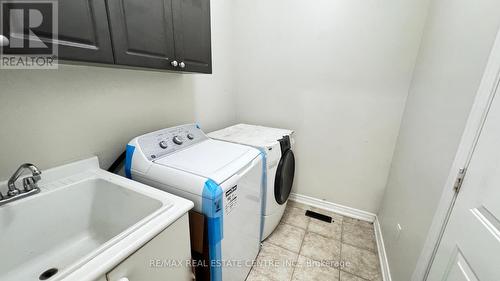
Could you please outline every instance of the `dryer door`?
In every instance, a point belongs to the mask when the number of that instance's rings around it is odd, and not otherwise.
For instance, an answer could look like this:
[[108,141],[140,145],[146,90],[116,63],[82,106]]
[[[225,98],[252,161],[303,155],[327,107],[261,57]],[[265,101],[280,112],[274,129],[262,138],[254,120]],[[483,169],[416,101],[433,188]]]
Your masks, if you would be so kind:
[[291,191],[293,183],[295,167],[295,159],[292,150],[288,149],[283,154],[281,158],[276,172],[275,185],[275,189],[274,191],[275,195],[275,199],[279,205],[284,204],[287,200]]

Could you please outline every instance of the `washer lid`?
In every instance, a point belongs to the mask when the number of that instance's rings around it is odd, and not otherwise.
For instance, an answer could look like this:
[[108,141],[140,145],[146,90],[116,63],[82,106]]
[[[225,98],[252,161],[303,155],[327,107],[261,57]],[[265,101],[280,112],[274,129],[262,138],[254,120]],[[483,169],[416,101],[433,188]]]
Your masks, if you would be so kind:
[[242,145],[209,139],[174,153],[153,161],[157,164],[171,167],[214,180],[219,184],[235,174],[249,163],[253,159],[259,155],[259,151],[251,147]]
[[226,141],[244,144],[253,146],[258,147],[267,147],[271,146],[284,136],[293,134],[292,130],[273,128],[253,125],[243,124],[238,124],[233,126],[220,130],[209,133],[208,136],[212,138]]

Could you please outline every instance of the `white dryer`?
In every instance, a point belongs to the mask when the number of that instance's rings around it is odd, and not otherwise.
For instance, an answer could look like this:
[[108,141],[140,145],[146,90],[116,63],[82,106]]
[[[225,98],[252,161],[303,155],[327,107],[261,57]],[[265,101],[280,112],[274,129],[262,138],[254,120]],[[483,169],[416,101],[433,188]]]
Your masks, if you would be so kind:
[[126,176],[138,181],[190,200],[194,202],[194,210],[203,213],[207,217],[211,280],[216,281],[232,281],[245,280],[258,253],[260,245],[261,193],[263,161],[263,155],[256,149],[246,146],[209,139],[197,125],[193,124],[164,129],[134,138],[127,146],[125,169]]
[[273,128],[244,124],[239,124],[224,129],[209,133],[208,136],[215,139],[252,146],[258,149],[266,155],[266,169],[264,170],[265,184],[263,194],[263,203],[261,233],[261,241],[268,237],[279,223],[283,215],[289,195],[291,191],[293,183],[295,167],[295,158],[292,150],[294,143],[294,131],[290,130]]

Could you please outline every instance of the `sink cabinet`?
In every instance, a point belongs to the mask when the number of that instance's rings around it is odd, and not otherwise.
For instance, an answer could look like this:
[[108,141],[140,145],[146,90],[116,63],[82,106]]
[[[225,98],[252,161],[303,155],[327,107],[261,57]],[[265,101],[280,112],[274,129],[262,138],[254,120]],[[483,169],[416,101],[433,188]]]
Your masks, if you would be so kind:
[[[97,157],[94,157],[43,171],[39,187],[42,191],[27,198],[5,204],[0,207],[0,281],[38,280],[41,275],[51,280],[106,281],[110,280],[118,281],[193,280],[190,266],[191,252],[188,213],[194,206],[193,202],[100,169]],[[1,181],[0,189],[4,194],[8,186],[8,181]],[[182,262],[178,267],[174,261]],[[12,243],[12,241],[22,241],[22,243]]]
[[[193,275],[190,267],[185,263],[191,260],[190,240],[188,216],[189,215],[185,214],[171,225],[119,264],[107,274],[107,281],[121,281],[125,280],[134,281],[142,281],[144,280],[153,281],[177,280],[175,281],[193,280]],[[179,265],[180,261],[183,264]]]

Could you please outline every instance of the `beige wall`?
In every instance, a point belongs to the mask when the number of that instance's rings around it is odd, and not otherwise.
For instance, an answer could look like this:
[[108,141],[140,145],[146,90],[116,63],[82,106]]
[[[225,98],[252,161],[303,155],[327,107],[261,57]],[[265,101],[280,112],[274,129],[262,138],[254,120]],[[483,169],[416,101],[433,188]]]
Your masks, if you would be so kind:
[[[460,140],[470,108],[479,85],[495,36],[500,24],[500,2],[488,0],[469,1],[463,0],[433,0],[430,10],[416,67],[393,160],[387,188],[379,215],[393,280],[410,280],[427,234]],[[396,233],[396,223],[401,223],[403,229],[398,240]]]
[[239,54],[235,62],[235,90],[237,94],[237,107],[238,121],[293,129],[296,133],[296,147],[297,169],[294,192],[371,212],[377,212],[383,194],[416,56],[427,9],[427,1],[399,0],[379,0],[375,1],[355,0],[320,0],[311,2],[306,0],[234,0],[234,18],[235,54]]
[[212,1],[213,75],[185,74],[79,65],[61,65],[58,70],[4,70],[0,72],[0,180],[5,179],[23,162],[32,162],[44,169],[94,155],[99,156],[102,167],[107,168],[123,149],[125,144],[134,136],[157,129],[188,122],[197,122],[206,130],[218,129],[234,123],[236,117],[231,89],[229,52],[230,26],[229,0]]

